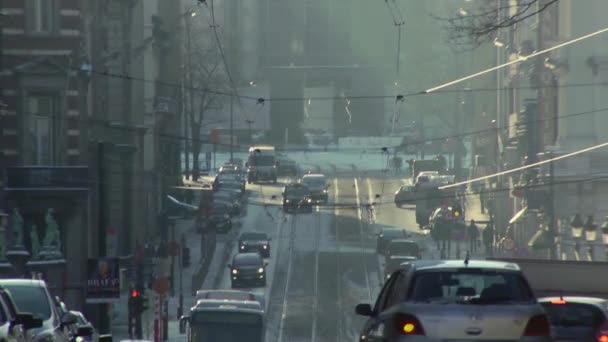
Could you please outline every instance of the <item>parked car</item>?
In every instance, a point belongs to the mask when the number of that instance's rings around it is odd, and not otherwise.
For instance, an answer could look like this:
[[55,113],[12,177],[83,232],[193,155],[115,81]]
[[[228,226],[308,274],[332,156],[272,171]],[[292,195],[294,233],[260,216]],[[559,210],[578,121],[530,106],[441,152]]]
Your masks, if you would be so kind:
[[408,185],[404,185],[399,188],[395,193],[394,200],[396,206],[400,208],[404,205],[414,203],[417,195],[416,188],[414,185]]
[[422,248],[415,241],[408,239],[392,239],[387,245],[385,252],[385,262],[392,256],[397,256],[395,255],[404,256],[412,256],[421,259],[422,257]]
[[44,281],[32,279],[1,279],[0,285],[9,291],[13,297],[19,312],[24,312],[31,313],[34,317],[42,320],[42,325],[38,328],[33,330],[33,337],[35,341],[40,342],[52,341],[57,342],[70,342],[70,336],[68,327],[77,323],[77,318],[68,312],[61,315],[59,310]]
[[538,300],[545,310],[549,317],[551,328],[552,337],[554,341],[602,342],[608,340],[608,300],[603,298],[575,296],[565,296],[563,297],[545,297]]
[[230,272],[232,288],[235,288],[247,284],[254,284],[260,286],[266,286],[266,270],[267,264],[259,253],[238,253],[233,258],[232,263],[228,265]]
[[257,252],[265,258],[270,258],[270,242],[271,240],[266,233],[258,232],[242,232],[239,238],[239,253]]
[[386,247],[391,240],[396,239],[403,239],[409,237],[405,229],[394,227],[384,227],[375,235],[377,236],[376,251],[379,254],[384,254]]
[[395,271],[383,286],[374,306],[366,303],[357,305],[355,309],[357,314],[368,317],[359,336],[359,341],[416,341],[420,342],[447,341],[507,341],[550,342],[551,338],[549,318],[541,305],[537,302],[527,281],[519,267],[515,263],[506,262],[464,259],[466,260],[429,260],[412,262],[408,269]]
[[226,233],[232,229],[232,220],[230,214],[230,209],[227,203],[223,202],[214,202],[212,205],[211,211],[208,218],[208,227],[214,230],[219,233]]

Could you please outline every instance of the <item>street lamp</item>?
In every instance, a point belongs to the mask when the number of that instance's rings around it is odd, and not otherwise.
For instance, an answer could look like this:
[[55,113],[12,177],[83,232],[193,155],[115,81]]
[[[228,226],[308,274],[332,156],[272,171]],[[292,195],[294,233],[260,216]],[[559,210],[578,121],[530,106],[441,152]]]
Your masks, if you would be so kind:
[[596,241],[597,235],[597,226],[594,222],[593,216],[589,215],[584,225],[585,233],[585,237],[587,242],[591,242]]
[[582,236],[583,226],[584,224],[580,216],[580,214],[576,214],[573,218],[570,224],[571,224],[572,230],[572,237],[575,239],[580,239]]

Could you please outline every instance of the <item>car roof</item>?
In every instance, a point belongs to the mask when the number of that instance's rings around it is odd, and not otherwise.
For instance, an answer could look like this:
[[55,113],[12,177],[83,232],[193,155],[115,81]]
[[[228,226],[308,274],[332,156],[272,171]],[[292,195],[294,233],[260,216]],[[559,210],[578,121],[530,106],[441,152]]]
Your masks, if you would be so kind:
[[200,290],[196,292],[196,299],[199,300],[204,299],[227,300],[241,300],[245,301],[250,300],[257,301],[256,295],[252,292],[233,290],[223,290]]
[[309,178],[325,178],[327,177],[323,174],[316,173],[312,173],[310,174],[305,174],[302,178],[302,179]]
[[415,269],[421,271],[438,271],[452,269],[472,268],[477,269],[497,270],[514,271],[521,271],[520,267],[516,263],[499,261],[479,260],[468,260],[468,264],[465,264],[465,260],[420,260],[411,262]]
[[394,261],[392,260],[399,261],[405,261],[403,260],[410,261],[416,261],[419,259],[413,256],[409,256],[393,255],[394,256],[390,256],[389,260]]
[[405,243],[414,244],[418,245],[419,244],[415,241],[410,239],[393,239],[388,243],[392,244]]
[[557,296],[551,297],[544,297],[538,298],[538,303],[550,303],[551,301],[562,300],[568,303],[587,304],[599,306],[602,306],[602,308],[606,308],[606,304],[608,304],[608,300],[604,298],[595,297],[579,296],[565,296],[561,297]]
[[405,230],[405,229],[397,227],[381,227],[381,232],[383,233],[387,232],[402,233],[406,233]]
[[201,299],[196,302],[194,309],[203,311],[207,310],[240,311],[249,310],[259,312],[263,312],[263,309],[258,301],[240,300],[230,300],[208,299]]
[[9,286],[38,287],[46,287],[46,283],[44,281],[35,279],[0,279],[0,286],[6,286],[11,287]]

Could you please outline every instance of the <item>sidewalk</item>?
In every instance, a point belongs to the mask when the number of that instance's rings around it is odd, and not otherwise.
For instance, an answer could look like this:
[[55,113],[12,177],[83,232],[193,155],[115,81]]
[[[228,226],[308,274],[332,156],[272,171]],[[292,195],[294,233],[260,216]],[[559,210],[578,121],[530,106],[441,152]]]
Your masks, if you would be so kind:
[[[192,276],[201,257],[201,236],[194,230],[193,220],[177,220],[175,224],[175,237],[178,241],[183,233],[187,246],[190,250],[190,266],[183,269],[180,283],[180,258],[176,256],[174,266],[175,288],[172,295],[168,299],[169,331],[169,341],[184,340],[179,338],[177,317],[177,309],[179,304],[180,284],[184,300],[184,311],[194,300],[192,293]],[[128,287],[121,294],[120,302],[112,305],[111,319],[112,335],[115,340],[125,340],[130,339],[128,332],[128,300],[129,296]],[[157,300],[157,296],[154,291],[147,288],[145,293],[148,299],[148,310],[142,315],[143,327],[143,338],[149,340],[153,339],[154,308]]]

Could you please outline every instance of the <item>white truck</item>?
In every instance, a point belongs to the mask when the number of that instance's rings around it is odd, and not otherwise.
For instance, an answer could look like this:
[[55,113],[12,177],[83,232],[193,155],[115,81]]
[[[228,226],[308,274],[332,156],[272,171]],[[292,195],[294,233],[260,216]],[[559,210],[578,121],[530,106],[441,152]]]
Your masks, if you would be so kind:
[[248,183],[256,183],[262,181],[270,181],[273,183],[277,183],[277,177],[276,154],[275,147],[270,145],[254,145],[249,148],[249,156],[246,164]]

